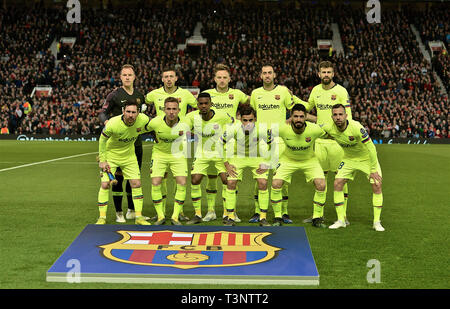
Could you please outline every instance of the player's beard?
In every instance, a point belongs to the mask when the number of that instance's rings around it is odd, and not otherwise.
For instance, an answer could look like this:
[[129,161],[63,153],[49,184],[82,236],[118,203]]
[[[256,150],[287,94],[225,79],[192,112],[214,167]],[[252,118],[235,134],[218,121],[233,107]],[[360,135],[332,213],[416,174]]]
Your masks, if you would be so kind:
[[327,77],[326,78],[322,78],[321,80],[322,84],[327,85],[329,85],[331,83],[332,79]]
[[137,118],[126,118],[125,116],[125,123],[129,126],[131,126],[135,123],[136,119]]
[[300,130],[304,128],[305,124],[304,122],[294,122],[294,127],[298,130]]

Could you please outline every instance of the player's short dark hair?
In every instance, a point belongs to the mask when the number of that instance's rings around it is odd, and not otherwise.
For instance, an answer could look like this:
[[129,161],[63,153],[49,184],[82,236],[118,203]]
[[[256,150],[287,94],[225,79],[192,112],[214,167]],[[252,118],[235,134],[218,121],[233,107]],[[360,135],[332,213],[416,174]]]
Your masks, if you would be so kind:
[[129,64],[125,64],[123,65],[122,66],[120,72],[121,73],[122,73],[123,69],[132,69],[135,74],[135,69],[133,65]]
[[272,67],[275,73],[275,66],[273,65],[274,64],[268,61],[264,61],[261,66],[261,70],[262,72],[262,68],[265,67]]
[[174,102],[178,104],[179,106],[179,100],[177,98],[173,97],[167,97],[164,101],[164,105],[165,107],[166,103],[170,102]]
[[129,106],[133,105],[137,107],[138,113],[140,110],[140,104],[134,99],[129,99],[124,103],[123,107],[123,111],[124,110]]
[[306,108],[303,104],[296,104],[292,107],[291,112],[293,115],[294,111],[301,111],[305,113],[305,114],[307,113]]
[[344,110],[344,112],[346,112],[345,107],[343,104],[339,103],[338,104],[334,104],[332,107],[332,111],[334,109],[343,108]]
[[215,76],[218,71],[227,71],[230,75],[230,70],[229,66],[225,65],[227,64],[220,63],[216,65],[214,69],[214,74]]
[[205,92],[201,92],[198,96],[197,99],[202,98],[209,98],[210,102],[211,101],[211,97],[209,93]]
[[173,71],[175,74],[176,76],[177,74],[175,67],[171,66],[166,66],[164,67],[163,67],[161,71],[161,75],[165,72]]
[[319,72],[322,68],[332,68],[334,72],[334,65],[331,61],[325,60],[327,61],[321,61],[319,64],[318,68]]
[[254,108],[249,104],[245,103],[247,104],[241,104],[238,109],[238,113],[242,116],[244,116],[253,114],[255,117],[256,119],[256,112]]

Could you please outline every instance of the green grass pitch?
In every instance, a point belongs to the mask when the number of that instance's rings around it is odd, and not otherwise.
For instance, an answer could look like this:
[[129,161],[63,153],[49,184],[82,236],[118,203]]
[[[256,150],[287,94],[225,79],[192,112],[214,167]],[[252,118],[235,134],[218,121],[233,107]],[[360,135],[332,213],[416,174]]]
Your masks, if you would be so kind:
[[[295,174],[290,190],[290,201],[289,212],[296,225],[305,227],[320,276],[320,288],[381,288],[385,289],[410,288],[450,288],[448,260],[450,253],[448,242],[449,223],[447,210],[450,205],[450,145],[376,145],[383,174],[384,208],[382,214],[382,224],[387,229],[384,233],[372,231],[371,189],[364,175],[360,174],[349,185],[348,217],[351,223],[348,228],[338,230],[316,229],[301,221],[312,214],[313,187],[305,182],[302,174]],[[92,283],[73,284],[65,283],[49,283],[45,281],[46,272],[50,267],[87,224],[95,223],[98,216],[96,202],[99,185],[99,170],[95,160],[98,143],[86,142],[0,141],[0,202],[2,213],[0,220],[0,288],[183,288],[298,288],[287,286],[154,285],[148,284],[137,285]],[[252,188],[254,184],[249,182],[250,174],[246,172],[244,183],[240,185],[237,211],[244,226],[253,212]],[[144,143],[143,185],[144,191],[144,215],[154,216],[150,192],[149,165],[152,144]],[[366,265],[371,258],[380,261],[380,283],[367,283],[367,274],[372,269]],[[337,218],[332,202],[332,190],[329,189],[325,211],[325,219],[329,225]],[[192,217],[193,211],[188,186],[185,214]],[[109,224],[115,224],[114,205],[110,203],[108,214]],[[69,158],[12,169],[7,168],[70,156]],[[168,209],[170,213],[173,203],[173,186],[169,185]],[[219,194],[216,210],[219,215],[223,212]],[[211,224],[222,225],[218,220]],[[332,177],[327,184],[332,186]],[[269,220],[274,215],[270,211]]]

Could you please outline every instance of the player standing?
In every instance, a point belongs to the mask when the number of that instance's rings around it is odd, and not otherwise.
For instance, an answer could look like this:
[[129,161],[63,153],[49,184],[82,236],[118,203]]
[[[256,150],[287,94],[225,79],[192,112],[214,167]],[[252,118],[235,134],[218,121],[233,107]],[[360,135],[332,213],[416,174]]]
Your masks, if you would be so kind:
[[[306,110],[304,106],[300,104],[296,104],[292,109],[292,121],[288,124],[281,124],[279,132],[279,136],[285,142],[286,148],[281,156],[276,171],[273,176],[271,192],[271,200],[274,211],[274,225],[281,225],[283,221],[281,208],[282,196],[281,188],[284,183],[291,183],[292,174],[300,169],[305,175],[307,182],[313,181],[315,188],[315,192],[313,200],[313,205],[324,205],[326,198],[325,186],[326,186],[324,173],[317,158],[314,153],[313,146],[315,142],[318,138],[324,138],[326,134],[319,125],[310,122],[306,122]],[[321,218],[313,221],[313,225],[317,227],[324,227]]]
[[[263,82],[263,86],[252,91],[251,96],[250,103],[257,113],[257,121],[259,126],[263,125],[268,129],[278,128],[280,125],[285,123],[287,110],[291,109],[293,105],[293,101],[292,96],[288,88],[284,86],[275,84],[274,81],[276,77],[273,66],[269,64],[262,65],[262,67],[260,76]],[[283,187],[282,219],[286,223],[292,223],[292,221],[289,217],[287,209],[288,203],[288,184],[286,183]],[[285,147],[284,142],[277,137],[274,137],[272,144],[272,153],[274,153],[277,158],[273,158],[277,161],[279,157],[283,152]],[[251,223],[255,223],[259,221],[260,215],[260,208],[257,199],[259,194],[257,192],[257,183],[255,186],[255,213],[249,221]],[[272,165],[276,165],[277,162],[272,162]]]
[[[211,109],[212,103],[210,93],[201,92],[197,99],[197,104],[198,110],[191,112],[186,115],[186,121],[189,122],[190,127],[199,140],[195,152],[195,156],[192,167],[191,176],[191,195],[192,201],[195,211],[195,216],[186,224],[197,224],[202,222],[201,203],[201,183],[203,176],[207,176],[207,171],[212,165],[217,170],[223,184],[227,185],[227,179],[222,148],[220,144],[219,139],[222,135],[226,125],[234,122],[234,118],[228,114],[219,110]],[[234,220],[234,213],[228,217]]]
[[107,172],[114,174],[117,168],[121,168],[124,178],[129,180],[132,192],[132,197],[135,208],[135,223],[139,225],[150,225],[142,215],[143,199],[140,170],[134,147],[134,144],[139,135],[145,131],[145,127],[149,122],[149,117],[139,112],[138,104],[134,101],[124,102],[123,114],[111,118],[107,123],[101,134],[99,142],[99,166],[103,173],[101,181],[101,185],[98,195],[99,218],[96,224],[106,224],[106,220],[107,206],[109,198],[109,192],[110,184]]
[[[106,125],[110,117],[113,116],[121,115],[126,102],[133,101],[137,103],[139,110],[144,106],[144,95],[134,87],[134,82],[136,78],[134,68],[131,64],[126,64],[121,67],[120,76],[122,86],[114,90],[108,94],[99,115],[100,122]],[[126,222],[122,210],[123,188],[123,182],[124,178],[120,167],[116,172],[115,177],[118,183],[112,186],[112,191],[113,199],[116,211],[116,221],[121,223]],[[126,219],[135,219],[135,210],[133,202],[131,186],[129,181],[126,182],[126,190],[128,205],[128,210],[126,214]],[[142,165],[143,150],[141,137],[140,136],[136,139],[135,146],[135,152],[140,169]]]
[[365,173],[371,184],[373,192],[372,197],[372,201],[374,214],[373,223],[373,228],[377,231],[385,231],[381,223],[380,219],[383,202],[382,187],[382,174],[379,162],[377,156],[376,148],[367,132],[359,122],[349,119],[344,105],[338,103],[332,107],[332,114],[333,124],[327,124],[323,128],[326,132],[342,146],[344,153],[343,159],[339,165],[334,184],[334,202],[338,219],[333,225],[329,226],[330,229],[334,229],[346,227],[345,218],[345,212],[343,207],[344,201],[344,196],[343,187],[349,180],[353,180],[357,170]]
[[[228,87],[231,80],[230,75],[230,68],[224,64],[217,64],[214,69],[214,80],[216,84],[216,88],[203,91],[211,95],[212,107],[213,109],[222,111],[237,119],[237,111],[240,105],[249,102],[249,97],[239,89],[235,89]],[[208,179],[206,187],[208,209],[207,213],[203,219],[206,222],[216,219],[215,206],[217,190],[217,176],[218,178],[217,170],[211,167],[208,171]],[[226,186],[223,185],[222,192],[222,197],[225,198],[226,192]],[[227,216],[226,210],[224,206],[223,211],[223,219]],[[235,211],[235,221],[240,223],[240,221]]]
[[[351,119],[351,112],[348,92],[344,87],[334,82],[333,79],[335,73],[333,64],[329,61],[321,61],[318,67],[318,75],[322,83],[315,86],[312,90],[309,97],[308,102],[301,101],[300,103],[304,104],[308,113],[314,108],[316,109],[317,117],[310,115],[307,116],[320,125],[332,124],[332,113],[331,109],[334,104],[342,104],[345,108],[349,119]],[[342,149],[334,140],[328,139],[318,139],[315,144],[315,153],[327,177],[330,172],[337,172],[337,168],[342,160],[344,153]],[[323,207],[315,205],[312,218],[323,217]],[[348,188],[346,183],[344,189],[345,200],[343,209],[346,214],[348,195]],[[297,104],[300,100],[294,96],[294,100]],[[312,219],[307,219],[303,222],[312,222]],[[349,224],[347,219],[345,223]]]
[[178,99],[174,97],[167,97],[164,102],[164,115],[158,116],[151,120],[147,126],[148,131],[155,131],[156,137],[158,141],[153,148],[151,162],[152,196],[157,215],[157,219],[154,225],[160,225],[165,224],[165,214],[162,203],[163,196],[162,195],[161,185],[167,170],[169,168],[175,178],[176,186],[175,202],[171,221],[173,225],[182,225],[179,221],[179,216],[182,211],[186,195],[186,186],[188,170],[187,163],[187,153],[186,134],[188,126],[181,121],[179,115],[180,112]]
[[[163,86],[148,93],[145,97],[145,102],[152,108],[152,112],[158,116],[165,115],[164,108],[165,108],[164,103],[166,98],[171,97],[176,97],[179,101],[179,110],[180,108],[179,116],[183,118],[186,114],[189,106],[196,108],[196,99],[190,91],[176,86],[176,84],[178,77],[175,69],[171,67],[162,68],[162,78]],[[162,205],[164,213],[165,212],[167,193],[167,173],[165,173],[161,186],[162,196]],[[180,219],[183,220],[189,220],[181,212]]]

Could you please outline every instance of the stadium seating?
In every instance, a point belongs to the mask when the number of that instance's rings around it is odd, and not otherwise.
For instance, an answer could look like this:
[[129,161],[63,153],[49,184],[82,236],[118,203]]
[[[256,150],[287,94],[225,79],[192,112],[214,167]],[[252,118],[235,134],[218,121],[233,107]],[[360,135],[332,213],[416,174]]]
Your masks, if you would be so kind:
[[[172,64],[178,69],[178,85],[185,86],[197,85],[203,90],[214,86],[212,69],[217,62],[224,62],[232,68],[232,87],[239,88],[248,94],[261,85],[259,71],[262,64],[268,60],[275,66],[278,83],[286,85],[299,97],[306,101],[313,86],[320,82],[316,73],[317,64],[325,57],[317,50],[316,39],[332,39],[331,23],[338,23],[345,55],[324,56],[336,63],[336,81],[348,89],[351,99],[353,117],[363,123],[374,138],[409,137],[449,137],[448,112],[448,98],[440,92],[433,68],[449,90],[449,54],[442,54],[433,59],[433,66],[424,59],[409,25],[414,20],[423,41],[439,39],[447,44],[448,24],[448,12],[422,14],[420,20],[409,10],[383,11],[383,22],[379,24],[367,24],[364,12],[348,6],[326,7],[315,5],[281,4],[276,10],[272,7],[229,6],[213,1],[211,5],[200,7],[188,2],[182,7],[168,8],[156,5],[145,9],[111,9],[106,11],[87,8],[83,10],[83,22],[79,24],[57,23],[63,18],[61,11],[37,7],[26,9],[12,8],[0,11],[0,26],[2,30],[0,49],[3,53],[0,57],[0,123],[8,122],[10,133],[77,134],[99,134],[101,127],[97,117],[106,94],[121,84],[117,73],[123,63],[132,63],[137,69],[136,86],[144,93],[161,86],[161,68]],[[202,35],[208,42],[197,51],[177,49],[193,32],[198,21],[203,23]],[[61,50],[57,67],[54,57],[48,49],[55,38],[59,39],[64,36],[75,36],[77,40],[73,48]],[[51,96],[30,98],[31,90],[38,84],[47,84],[53,87]],[[23,104],[27,101],[32,103],[32,112],[23,113]]]

